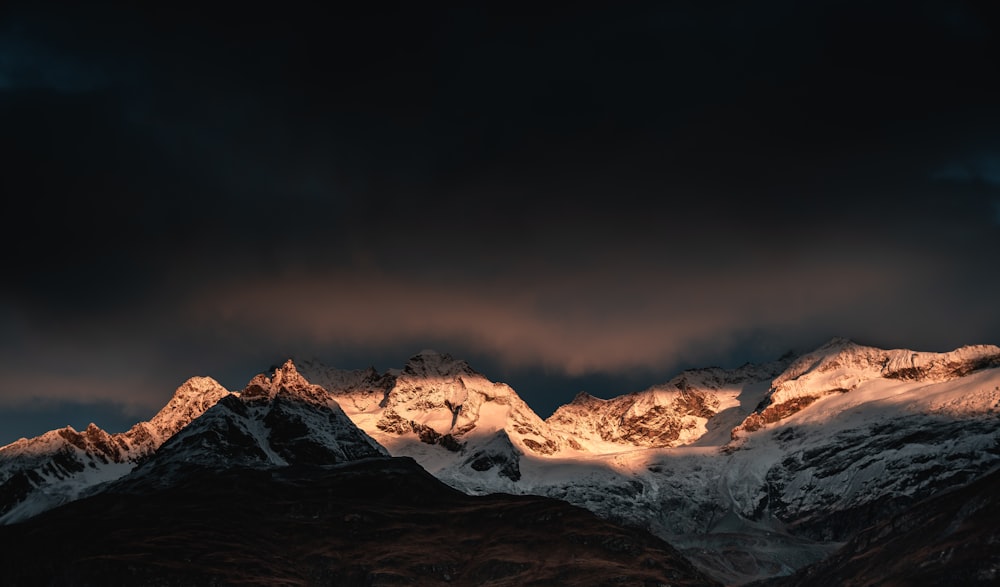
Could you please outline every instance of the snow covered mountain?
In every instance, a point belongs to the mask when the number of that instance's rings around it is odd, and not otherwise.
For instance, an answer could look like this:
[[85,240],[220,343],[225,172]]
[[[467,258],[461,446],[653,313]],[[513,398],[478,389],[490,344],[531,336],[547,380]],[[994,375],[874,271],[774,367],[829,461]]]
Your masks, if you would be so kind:
[[[1000,347],[975,345],[944,353],[876,349],[838,338],[807,354],[757,366],[687,371],[662,386],[606,400],[582,394],[541,422],[507,386],[488,381],[463,362],[427,351],[416,356],[401,373],[363,376],[379,384],[339,387],[335,382],[350,379],[342,374],[324,379],[354,421],[395,454],[408,454],[448,484],[471,493],[508,492],[556,497],[587,508],[609,519],[644,528],[681,547],[696,564],[720,581],[733,584],[785,574],[825,557],[862,529],[927,497],[971,482],[1000,464]],[[324,370],[313,363],[306,377],[319,381]]]
[[5,585],[94,584],[216,585],[220,584],[455,585],[663,585],[718,586],[664,541],[641,529],[622,527],[563,501],[537,496],[470,496],[446,486],[408,457],[392,457],[345,415],[329,392],[303,378],[290,360],[272,373],[256,376],[241,393],[228,393],[163,444],[131,472],[53,510],[0,528],[0,559]]
[[68,426],[31,439],[21,439],[0,449],[0,524],[11,523],[34,515],[85,494],[94,487],[127,474],[142,460],[153,454],[165,441],[185,427],[230,392],[209,377],[193,377],[179,387],[169,402],[150,421],[138,423],[124,433],[109,434],[92,423],[81,433]]
[[215,469],[232,468],[266,469],[291,465],[330,465],[367,458],[389,456],[388,452],[351,421],[328,392],[304,379],[290,360],[270,374],[259,374],[252,379],[242,392],[228,394],[168,440],[129,475],[130,480],[146,477],[161,485],[171,483],[176,471],[193,465]]
[[552,497],[581,506],[606,519],[643,528],[678,547],[703,571],[722,583],[735,584],[785,575],[825,558],[873,524],[904,511],[920,501],[970,484],[1000,466],[1000,348],[983,344],[941,353],[878,349],[835,338],[810,353],[765,364],[686,371],[660,386],[606,400],[582,394],[542,421],[508,385],[491,381],[461,360],[428,350],[415,355],[400,371],[344,371],[313,362],[287,363],[269,375],[257,375],[241,393],[230,393],[204,379],[192,380],[156,418],[121,435],[104,435],[95,427],[84,432],[58,431],[0,448],[0,522],[9,523],[85,494],[87,488],[135,470],[130,479],[166,479],[189,464],[267,469],[297,463],[321,465],[386,454],[411,458],[442,481],[469,494],[509,493]]
[[329,368],[313,361],[300,367],[305,377],[326,387],[351,419],[395,456],[412,456],[430,472],[442,477],[446,476],[445,468],[452,475],[466,475],[477,484],[483,476],[498,483],[514,483],[520,478],[519,464],[523,455],[550,456],[572,448],[573,441],[555,432],[506,384],[493,382],[471,368],[466,362],[441,353],[426,350],[412,357],[402,369],[379,376],[373,370],[349,372]]
[[325,390],[303,379],[289,360],[271,375],[261,374],[252,379],[242,392],[232,393],[208,377],[194,377],[178,388],[169,403],[148,422],[138,423],[125,433],[109,434],[92,424],[81,434],[69,427],[48,432],[34,439],[22,439],[0,449],[0,524],[16,522],[83,496],[137,469],[136,474],[155,473],[161,479],[178,463],[218,466],[265,467],[307,462],[331,464],[359,458],[388,455],[384,449],[354,425]]
[[708,444],[728,436],[730,428],[749,413],[742,407],[753,401],[746,396],[757,394],[762,396],[770,381],[782,372],[791,360],[786,358],[759,366],[748,364],[733,370],[710,368],[687,371],[668,382],[643,391],[605,400],[599,399],[582,392],[570,403],[557,409],[546,421],[557,432],[574,441],[576,445],[594,453],[616,452],[638,448],[664,448],[695,443]]

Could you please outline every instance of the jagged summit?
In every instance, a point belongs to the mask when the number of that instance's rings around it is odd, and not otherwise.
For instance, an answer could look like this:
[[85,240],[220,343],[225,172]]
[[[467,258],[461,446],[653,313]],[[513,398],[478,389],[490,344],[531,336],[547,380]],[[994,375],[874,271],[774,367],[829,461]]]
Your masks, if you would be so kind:
[[272,400],[279,395],[325,406],[330,401],[329,394],[321,386],[313,384],[300,374],[293,360],[289,359],[281,366],[275,369],[270,376],[263,373],[254,376],[241,393],[241,397],[246,401],[260,400],[265,401]]

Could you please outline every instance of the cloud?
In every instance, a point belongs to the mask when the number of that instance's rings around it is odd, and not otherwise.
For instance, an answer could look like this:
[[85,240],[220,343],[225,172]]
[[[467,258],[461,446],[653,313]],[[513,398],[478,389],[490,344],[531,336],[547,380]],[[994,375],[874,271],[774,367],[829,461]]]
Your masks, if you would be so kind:
[[96,367],[91,373],[71,372],[55,372],[18,370],[10,371],[0,390],[0,405],[16,407],[35,404],[40,400],[53,403],[70,402],[87,404],[96,403],[114,404],[129,412],[142,413],[161,407],[170,396],[168,391],[158,388],[150,378],[137,374],[122,375]]
[[893,323],[894,327],[920,324],[911,316],[934,302],[918,293],[922,280],[935,278],[938,267],[868,251],[868,259],[842,259],[814,251],[764,265],[748,264],[719,269],[709,266],[664,274],[631,262],[545,275],[527,273],[469,278],[441,275],[432,280],[418,274],[328,271],[309,275],[236,277],[187,294],[183,320],[202,325],[223,339],[282,341],[289,346],[305,340],[315,345],[371,348],[404,342],[421,345],[428,340],[445,340],[515,367],[545,367],[570,375],[616,372],[634,368],[661,368],[729,352],[751,333],[766,330],[791,338],[874,333],[873,324]]
[[0,370],[5,374],[0,381],[0,407],[28,408],[39,403],[50,405],[61,403],[114,405],[128,414],[151,414],[169,399],[173,391],[189,377],[204,373],[187,371],[193,367],[192,362],[169,347],[173,336],[163,328],[163,322],[140,314],[135,307],[120,307],[116,310],[53,318],[44,309],[37,310],[0,297]]
[[[32,87],[0,112],[12,159],[6,183],[22,207],[21,231],[7,231],[0,363],[12,383],[0,387],[0,403],[28,397],[161,404],[164,395],[195,373],[232,378],[222,382],[237,387],[267,362],[300,351],[435,347],[568,375],[715,363],[720,357],[745,357],[749,340],[781,350],[841,334],[869,343],[938,347],[993,339],[1000,328],[992,267],[1000,218],[994,112],[978,111],[956,87],[987,91],[979,73],[986,51],[945,43],[924,46],[921,26],[897,50],[919,47],[910,71],[880,54],[883,29],[861,24],[845,33],[813,8],[794,10],[819,29],[763,14],[717,28],[696,8],[689,20],[587,12],[565,21],[511,21],[508,31],[482,36],[459,14],[429,44],[409,19],[232,24],[229,13],[193,20],[177,12],[37,14],[21,36],[0,28],[0,91]],[[682,52],[716,38],[746,51]],[[952,82],[927,84],[925,56]],[[662,34],[677,21],[698,25],[680,35]],[[892,7],[879,8],[883,23],[896,21]],[[913,172],[937,168],[936,183]]]

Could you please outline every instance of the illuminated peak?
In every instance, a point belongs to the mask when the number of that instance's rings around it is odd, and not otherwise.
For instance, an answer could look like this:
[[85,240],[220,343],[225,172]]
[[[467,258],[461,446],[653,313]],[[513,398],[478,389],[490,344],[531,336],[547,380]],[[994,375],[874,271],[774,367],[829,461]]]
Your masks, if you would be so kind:
[[211,377],[191,377],[176,389],[170,401],[153,417],[152,422],[158,422],[162,420],[174,420],[179,413],[187,414],[184,424],[201,414],[222,397],[229,394],[228,390]]
[[301,375],[292,359],[288,359],[280,368],[276,369],[272,377],[272,384],[277,385],[296,386],[309,385],[309,382]]
[[300,374],[294,362],[290,358],[281,366],[275,369],[270,376],[264,373],[258,374],[249,382],[240,395],[243,400],[272,399],[279,394],[290,396],[303,400],[320,403],[325,403],[328,398],[327,392],[321,387],[313,384]]

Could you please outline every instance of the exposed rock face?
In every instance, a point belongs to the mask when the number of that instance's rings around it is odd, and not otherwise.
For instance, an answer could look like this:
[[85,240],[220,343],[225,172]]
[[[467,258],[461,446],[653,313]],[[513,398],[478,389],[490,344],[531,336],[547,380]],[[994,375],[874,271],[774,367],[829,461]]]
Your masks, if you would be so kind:
[[505,433],[501,430],[493,437],[492,442],[478,446],[471,453],[463,464],[478,472],[483,472],[495,469],[498,475],[514,482],[520,481],[521,475],[519,467],[519,461],[522,454],[511,442]]
[[240,395],[241,399],[249,405],[262,403],[266,403],[280,396],[319,406],[326,406],[330,404],[330,395],[323,387],[311,383],[299,373],[293,361],[288,360],[279,368],[275,369],[272,375],[259,374],[252,378]]
[[[737,440],[743,432],[749,433],[759,430],[767,425],[778,422],[800,411],[819,399],[820,395],[804,395],[799,397],[795,397],[776,404],[771,404],[760,411],[750,414],[731,434],[732,440]],[[847,390],[838,389],[829,391],[829,393],[846,392]]]
[[703,431],[703,425],[715,412],[720,404],[719,399],[712,394],[697,390],[686,392],[657,389],[610,400],[601,400],[585,395],[578,395],[571,404],[560,407],[546,422],[554,429],[573,439],[579,447],[582,440],[594,440],[638,447],[668,447],[680,444]]

